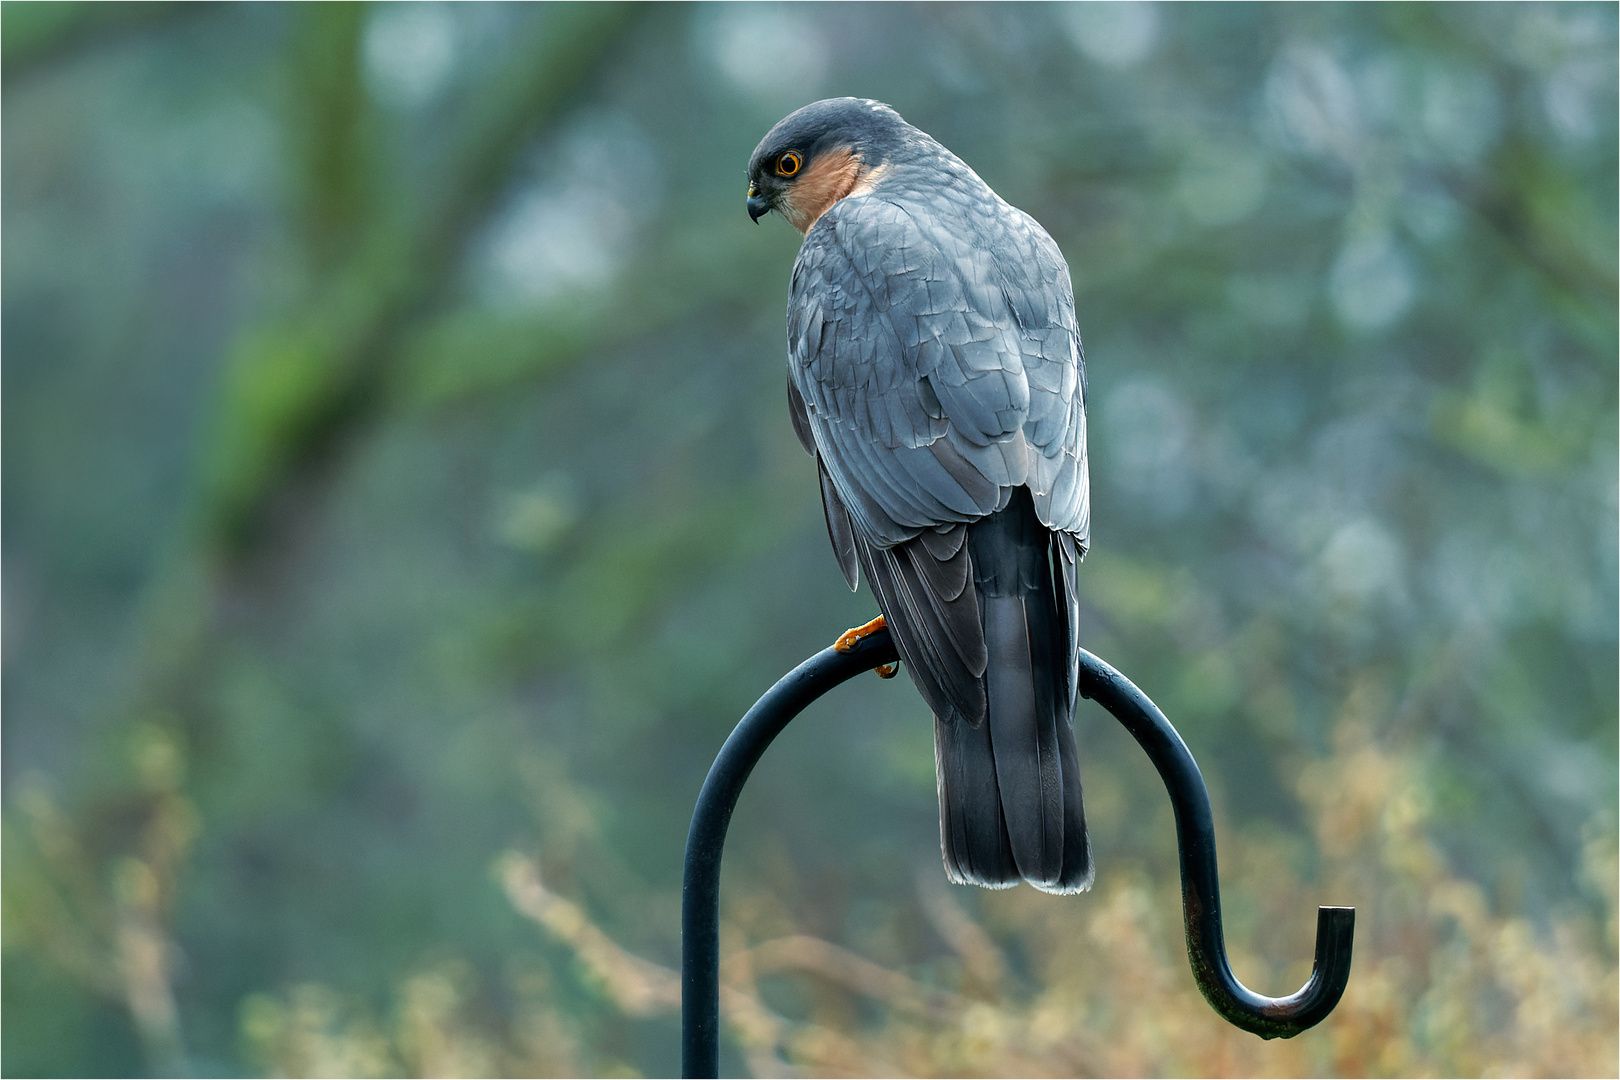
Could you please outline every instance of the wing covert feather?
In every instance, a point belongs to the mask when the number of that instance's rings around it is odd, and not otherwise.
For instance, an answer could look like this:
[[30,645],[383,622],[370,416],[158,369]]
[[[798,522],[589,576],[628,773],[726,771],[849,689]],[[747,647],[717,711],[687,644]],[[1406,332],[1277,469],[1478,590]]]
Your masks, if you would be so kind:
[[897,545],[936,525],[973,521],[1005,505],[1008,489],[1028,484],[1042,522],[1076,535],[1084,551],[1089,521],[1084,434],[1083,365],[1067,268],[1053,241],[1027,216],[1002,203],[994,214],[963,215],[955,205],[930,206],[924,198],[873,197],[846,198],[828,211],[810,232],[795,263],[789,311],[790,375],[806,427],[840,499],[859,533],[880,547]]

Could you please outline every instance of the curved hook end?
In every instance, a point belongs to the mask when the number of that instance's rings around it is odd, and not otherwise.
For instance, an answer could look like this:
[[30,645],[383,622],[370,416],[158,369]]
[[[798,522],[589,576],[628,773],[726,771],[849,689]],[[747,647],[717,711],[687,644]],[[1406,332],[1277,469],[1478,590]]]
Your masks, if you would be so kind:
[[1290,1038],[1318,1024],[1330,1014],[1340,1001],[1348,982],[1352,961],[1355,915],[1354,907],[1319,906],[1313,973],[1300,991],[1261,1010],[1267,1021],[1250,1029],[1264,1038]]
[[1320,981],[1321,988],[1319,994],[1322,1009],[1312,1024],[1323,1018],[1336,1006],[1347,984],[1351,968],[1355,920],[1355,907],[1319,906],[1314,967],[1312,982]]
[[1284,998],[1270,998],[1246,989],[1230,971],[1222,932],[1213,822],[1203,778],[1185,743],[1158,707],[1122,674],[1082,648],[1080,692],[1113,714],[1141,745],[1163,778],[1174,811],[1180,848],[1184,914],[1189,961],[1197,985],[1212,1008],[1235,1026],[1267,1039],[1292,1037],[1318,1024],[1337,1006],[1349,980],[1353,944],[1354,908],[1319,907],[1314,969],[1304,988]]
[[1230,1023],[1265,1039],[1291,1038],[1321,1023],[1339,1003],[1347,984],[1351,968],[1355,915],[1354,907],[1319,907],[1314,968],[1306,984],[1294,993],[1282,998],[1269,998],[1246,989],[1232,974],[1220,945],[1189,936],[1189,948],[1196,981],[1209,1004]]

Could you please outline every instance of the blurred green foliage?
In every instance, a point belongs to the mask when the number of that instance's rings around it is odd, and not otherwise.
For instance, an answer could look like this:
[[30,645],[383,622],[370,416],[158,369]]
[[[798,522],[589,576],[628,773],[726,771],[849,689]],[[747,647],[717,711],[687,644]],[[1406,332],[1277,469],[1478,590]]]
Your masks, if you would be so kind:
[[1343,1006],[1319,1029],[1279,1046],[1228,1029],[1198,1001],[1181,951],[1173,830],[1157,776],[1104,713],[1078,718],[1100,884],[1081,899],[947,889],[939,864],[929,719],[907,680],[846,686],[789,730],[755,775],[732,830],[724,912],[728,1071],[893,1074],[1606,1074],[1616,1062],[1616,13],[1613,5],[58,5],[3,5],[4,708],[4,1074],[560,1075],[674,1072],[680,854],[692,798],[728,726],[775,677],[873,609],[843,589],[825,538],[813,472],[785,417],[782,313],[795,234],[744,216],[742,166],[761,133],[797,104],[843,92],[887,99],[1047,226],[1070,259],[1090,366],[1095,548],[1084,569],[1086,643],[1156,697],[1198,755],[1217,801],[1231,945],[1240,979],[1275,994],[1304,981],[1316,902],[1358,906],[1357,962]]

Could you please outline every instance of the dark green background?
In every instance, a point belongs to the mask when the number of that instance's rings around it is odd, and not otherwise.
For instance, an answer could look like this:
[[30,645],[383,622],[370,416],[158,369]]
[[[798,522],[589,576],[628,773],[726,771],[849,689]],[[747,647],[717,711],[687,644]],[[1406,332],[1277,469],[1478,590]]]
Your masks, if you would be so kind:
[[[809,100],[845,93],[887,100],[1049,229],[1069,259],[1089,367],[1094,547],[1082,573],[1085,642],[1158,700],[1200,758],[1226,830],[1286,837],[1303,881],[1325,872],[1298,793],[1301,769],[1333,752],[1345,699],[1375,686],[1366,739],[1422,777],[1429,837],[1496,912],[1538,927],[1613,903],[1581,875],[1583,845],[1613,845],[1616,786],[1616,7],[1607,5],[1016,6],[10,5],[3,7],[5,1074],[239,1073],[294,1068],[254,1050],[250,1007],[313,983],[384,1016],[409,971],[451,962],[481,1030],[511,1033],[517,968],[540,980],[586,1071],[675,1069],[675,1019],[625,1020],[557,943],[514,913],[489,868],[509,848],[537,858],[545,880],[633,953],[676,964],[679,862],[691,800],[728,727],[777,676],[876,609],[844,589],[825,537],[814,474],[786,419],[783,308],[797,235],[776,216],[751,225],[742,206],[746,156],[774,120]],[[906,927],[884,962],[922,973],[945,950],[916,915],[913,875],[939,873],[929,718],[908,682],[861,679],[805,715],[756,773],[733,829],[727,890],[773,896],[797,929],[866,953],[873,925]],[[1110,719],[1088,705],[1078,719],[1101,877],[1126,864],[1174,882],[1162,788]],[[175,1017],[142,1020],[120,949],[130,925],[166,941]],[[1593,956],[1613,968],[1612,909]],[[1005,935],[1014,960],[1044,947]]]

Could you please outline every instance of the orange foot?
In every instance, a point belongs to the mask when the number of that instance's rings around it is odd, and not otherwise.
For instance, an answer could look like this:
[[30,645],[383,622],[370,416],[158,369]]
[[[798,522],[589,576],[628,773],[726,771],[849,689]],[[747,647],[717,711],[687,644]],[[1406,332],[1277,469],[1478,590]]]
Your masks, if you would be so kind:
[[877,632],[886,628],[886,620],[882,614],[867,624],[846,631],[835,641],[834,647],[838,652],[851,652],[859,641]]
[[[876,619],[862,626],[848,630],[838,638],[833,647],[838,651],[847,653],[852,650],[860,640],[886,628],[886,619],[880,614]],[[873,671],[881,678],[886,679],[892,678],[898,673],[899,663],[895,661],[875,667]]]

